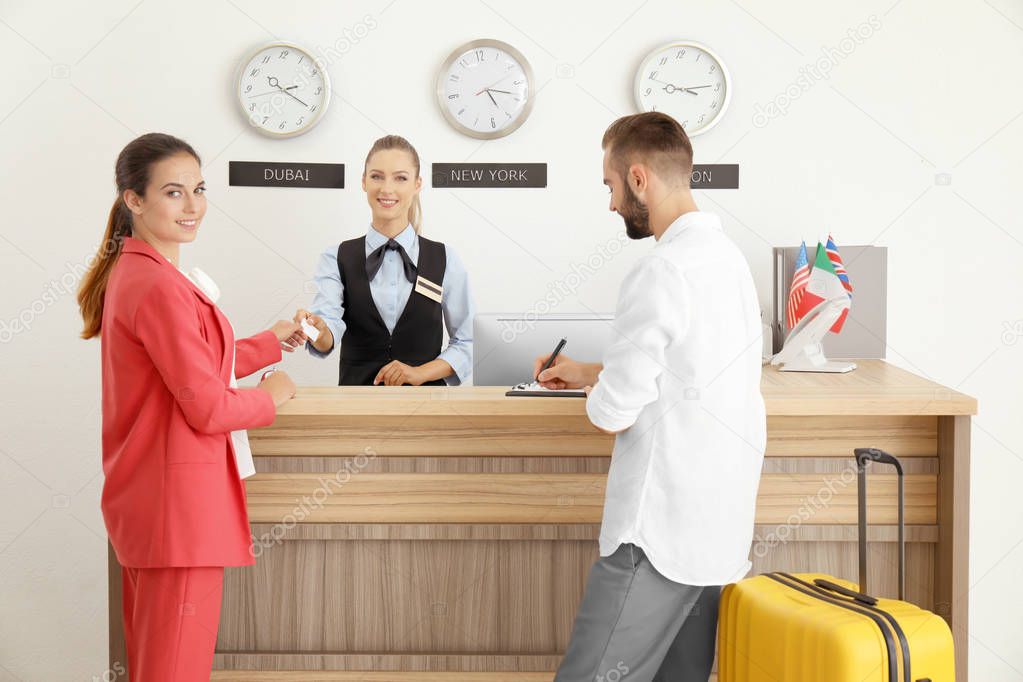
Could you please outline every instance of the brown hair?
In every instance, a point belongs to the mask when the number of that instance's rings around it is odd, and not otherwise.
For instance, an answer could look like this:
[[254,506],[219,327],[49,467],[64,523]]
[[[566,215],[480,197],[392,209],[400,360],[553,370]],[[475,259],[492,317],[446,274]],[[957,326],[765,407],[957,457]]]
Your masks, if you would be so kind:
[[624,177],[633,163],[642,163],[650,167],[663,178],[683,176],[687,184],[692,173],[693,155],[692,145],[683,127],[672,117],[661,112],[644,112],[619,118],[608,127],[602,139],[602,148],[610,153],[610,166]]
[[[376,140],[368,152],[364,166],[364,176],[371,157],[378,151],[395,149],[407,152],[411,155],[415,169],[416,176],[420,177],[420,160],[416,149],[403,137],[396,135],[387,135]],[[419,196],[417,193],[413,198],[408,214],[408,220],[418,235],[422,225],[422,209]]]
[[132,235],[133,215],[124,202],[124,193],[130,189],[142,197],[150,179],[152,165],[166,158],[179,153],[187,153],[201,163],[199,156],[189,144],[173,136],[159,133],[148,133],[133,140],[119,153],[115,166],[115,181],[117,189],[117,196],[110,211],[103,239],[95,257],[78,290],[77,298],[84,324],[81,336],[84,340],[100,335],[105,292],[110,274],[121,252],[124,238]]

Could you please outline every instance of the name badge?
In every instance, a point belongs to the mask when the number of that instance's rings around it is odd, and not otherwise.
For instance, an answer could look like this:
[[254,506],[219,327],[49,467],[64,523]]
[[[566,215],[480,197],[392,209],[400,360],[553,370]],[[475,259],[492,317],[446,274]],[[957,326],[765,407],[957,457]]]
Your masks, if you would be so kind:
[[438,285],[419,275],[415,287],[415,291],[441,304],[443,290],[442,286]]

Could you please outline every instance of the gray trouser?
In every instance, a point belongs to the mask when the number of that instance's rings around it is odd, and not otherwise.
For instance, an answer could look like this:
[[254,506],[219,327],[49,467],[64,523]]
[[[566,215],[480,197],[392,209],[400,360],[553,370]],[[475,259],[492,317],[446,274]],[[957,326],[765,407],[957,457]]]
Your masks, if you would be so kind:
[[622,544],[612,555],[600,558],[591,570],[566,653],[555,678],[557,682],[708,682],[714,657],[720,586],[691,586],[673,582],[657,572],[640,548],[632,544]]

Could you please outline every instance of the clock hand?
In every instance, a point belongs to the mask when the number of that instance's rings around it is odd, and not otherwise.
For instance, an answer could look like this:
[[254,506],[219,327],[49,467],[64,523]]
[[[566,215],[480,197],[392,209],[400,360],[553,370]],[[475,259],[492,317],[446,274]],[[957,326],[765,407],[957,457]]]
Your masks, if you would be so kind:
[[511,95],[515,93],[513,93],[508,91],[495,89],[491,88],[488,88],[487,91],[490,92],[497,92]]
[[492,101],[495,107],[497,107],[498,106],[496,101],[493,97],[490,90],[488,89],[485,91],[487,92],[488,96]]
[[[249,98],[253,98],[267,95],[268,94],[276,94],[280,90],[272,90],[254,95],[250,95]],[[295,85],[285,89],[286,90],[294,89],[300,86]]]
[[268,83],[271,87],[275,87],[285,94],[291,97],[308,109],[308,105],[287,90],[292,89],[298,85],[285,88],[280,86],[278,78],[273,76],[267,76]]
[[492,89],[496,85],[509,77],[515,74],[509,74],[502,77],[497,81],[490,86],[484,88],[475,94],[477,95],[482,94],[484,91]]

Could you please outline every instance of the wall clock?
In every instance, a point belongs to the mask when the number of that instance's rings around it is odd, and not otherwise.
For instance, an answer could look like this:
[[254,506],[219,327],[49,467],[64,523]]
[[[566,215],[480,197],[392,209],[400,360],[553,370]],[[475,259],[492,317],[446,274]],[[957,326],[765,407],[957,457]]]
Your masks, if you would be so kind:
[[507,135],[521,126],[528,116],[533,105],[534,85],[532,69],[523,55],[509,44],[497,40],[481,39],[464,44],[453,51],[440,68],[436,88],[439,105],[446,120],[457,130],[468,136],[479,139],[493,139]]
[[691,137],[707,131],[719,122],[729,102],[731,91],[731,81],[725,65],[715,53],[705,46],[695,42],[678,41],[656,48],[643,59],[635,76],[635,100],[640,111],[658,111],[666,113],[678,120]]
[[295,44],[284,42],[275,42],[262,46],[241,62],[236,82],[236,96],[243,113],[255,129],[271,137],[282,138],[292,137],[307,132],[321,120],[329,104],[331,90],[329,77],[309,51]]

